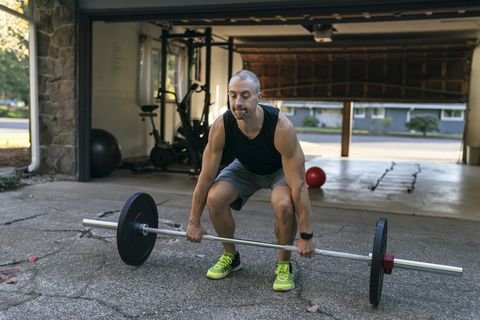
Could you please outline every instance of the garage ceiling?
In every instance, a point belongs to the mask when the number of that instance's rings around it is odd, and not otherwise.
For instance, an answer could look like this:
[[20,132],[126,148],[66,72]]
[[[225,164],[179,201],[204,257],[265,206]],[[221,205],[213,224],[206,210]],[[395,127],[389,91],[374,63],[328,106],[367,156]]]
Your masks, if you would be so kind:
[[[315,26],[331,26],[335,29],[333,39],[337,41],[348,39],[369,40],[371,35],[385,35],[393,35],[405,38],[411,36],[419,39],[423,36],[432,36],[433,32],[439,35],[446,32],[448,38],[474,38],[480,29],[480,1],[453,1],[449,0],[423,1],[371,1],[349,0],[325,1],[318,0],[314,1],[280,1],[264,3],[260,1],[250,4],[237,4],[217,6],[208,10],[206,6],[190,7],[188,14],[175,12],[181,9],[169,8],[170,14],[164,13],[169,18],[163,22],[178,26],[199,27],[206,26],[213,27],[216,34],[226,37],[231,36],[236,38],[236,42],[242,43],[246,47],[251,40],[252,46],[261,41],[270,39],[277,40],[287,35],[290,41],[294,41],[296,36],[298,41],[303,41],[309,38],[311,48],[319,45],[313,41],[312,31]],[[309,46],[306,42],[302,46]]]
[[[468,91],[468,83],[472,53],[477,44],[480,33],[480,1],[425,0],[409,1],[338,0],[286,1],[263,1],[222,4],[165,6],[156,8],[133,8],[103,12],[104,19],[113,21],[136,20],[148,20],[158,24],[193,29],[211,27],[217,41],[233,36],[236,51],[242,55],[245,67],[253,70],[259,75],[267,96],[280,99],[317,99],[342,100],[348,98],[359,100],[404,101],[465,101]],[[318,28],[332,28],[331,42],[315,42],[313,31]]]

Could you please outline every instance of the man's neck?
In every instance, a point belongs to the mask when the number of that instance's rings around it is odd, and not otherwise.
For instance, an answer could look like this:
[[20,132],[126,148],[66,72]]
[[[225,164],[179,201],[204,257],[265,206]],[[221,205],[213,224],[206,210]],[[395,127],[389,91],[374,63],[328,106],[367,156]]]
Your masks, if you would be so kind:
[[263,125],[264,116],[264,112],[262,108],[257,104],[257,106],[254,114],[250,118],[242,120],[237,120],[237,123],[240,130],[244,135],[250,138],[253,138],[258,135]]

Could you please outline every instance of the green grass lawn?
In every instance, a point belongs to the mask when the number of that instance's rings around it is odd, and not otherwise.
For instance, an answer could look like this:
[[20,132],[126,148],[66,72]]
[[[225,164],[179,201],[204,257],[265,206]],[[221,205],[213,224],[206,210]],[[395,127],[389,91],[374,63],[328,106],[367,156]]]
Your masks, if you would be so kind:
[[9,118],[29,118],[30,112],[28,108],[16,108],[3,105],[0,105],[0,117]]

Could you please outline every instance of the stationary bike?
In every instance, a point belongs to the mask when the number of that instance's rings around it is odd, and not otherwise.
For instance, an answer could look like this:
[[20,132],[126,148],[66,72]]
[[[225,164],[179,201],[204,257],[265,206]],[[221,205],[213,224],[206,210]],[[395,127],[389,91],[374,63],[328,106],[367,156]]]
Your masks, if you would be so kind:
[[152,127],[152,131],[148,135],[153,136],[155,144],[154,145],[150,152],[149,158],[154,167],[161,168],[163,169],[170,164],[176,159],[176,155],[175,151],[171,145],[166,143],[162,143],[160,140],[159,132],[156,127],[154,118],[158,115],[152,111],[156,110],[159,106],[157,105],[144,105],[140,107],[142,111],[139,115],[140,115],[143,121],[145,121],[145,118],[150,118],[150,122]]
[[177,106],[177,111],[180,117],[181,125],[176,132],[173,143],[167,143],[160,141],[160,136],[155,124],[154,118],[158,115],[152,111],[157,109],[159,105],[147,105],[141,106],[142,113],[138,114],[142,117],[142,122],[146,118],[150,118],[152,129],[150,135],[154,137],[155,144],[150,153],[150,160],[154,167],[166,170],[169,165],[175,162],[179,162],[185,164],[189,164],[191,168],[189,172],[195,174],[199,173],[201,166],[201,156],[207,142],[209,129],[207,120],[204,112],[202,115],[202,119],[190,121],[188,113],[189,103],[190,98],[193,93],[204,91],[204,88],[194,83],[180,102],[178,102],[176,93],[159,88],[157,92],[157,98],[161,98],[163,94],[169,94],[173,95]]

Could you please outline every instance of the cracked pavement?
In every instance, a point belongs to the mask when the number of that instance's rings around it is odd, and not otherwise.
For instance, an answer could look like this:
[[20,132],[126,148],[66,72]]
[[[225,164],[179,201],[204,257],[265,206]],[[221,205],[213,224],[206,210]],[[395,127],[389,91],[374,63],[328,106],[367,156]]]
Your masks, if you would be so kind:
[[[117,252],[114,230],[82,227],[83,218],[116,221],[126,199],[135,192],[149,192],[154,198],[159,210],[159,228],[184,230],[190,207],[193,184],[188,176],[162,173],[136,176],[124,173],[86,183],[59,181],[28,186],[0,194],[0,270],[11,270],[0,278],[0,319],[297,319],[480,319],[480,303],[477,296],[480,291],[478,221],[406,214],[400,210],[389,210],[387,195],[380,199],[381,186],[373,194],[367,186],[375,182],[390,164],[386,162],[372,171],[352,176],[350,186],[364,184],[362,193],[349,200],[350,190],[338,190],[342,177],[332,178],[323,190],[311,190],[313,209],[311,216],[317,248],[367,255],[371,251],[375,222],[380,215],[390,220],[387,250],[399,258],[465,267],[463,278],[394,268],[393,275],[385,276],[381,303],[377,309],[368,304],[369,266],[364,262],[319,256],[309,260],[292,255],[297,288],[287,293],[272,292],[276,255],[275,250],[256,247],[239,246],[243,269],[220,281],[207,280],[204,273],[222,251],[219,243],[207,241],[195,245],[182,238],[158,236],[153,253],[142,266],[134,267],[123,264]],[[273,218],[267,193],[261,191],[239,212],[234,213],[237,225],[237,237],[274,243]],[[412,197],[422,192],[422,176],[431,169],[422,166]],[[206,211],[201,221],[208,231],[214,233]],[[363,206],[373,199],[383,205],[382,209]],[[404,189],[401,197],[409,197]],[[368,197],[355,204],[361,196]],[[307,311],[312,305],[316,312]],[[423,198],[421,203],[432,201]]]

